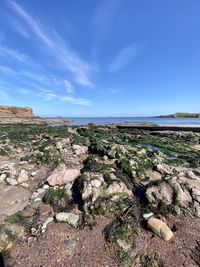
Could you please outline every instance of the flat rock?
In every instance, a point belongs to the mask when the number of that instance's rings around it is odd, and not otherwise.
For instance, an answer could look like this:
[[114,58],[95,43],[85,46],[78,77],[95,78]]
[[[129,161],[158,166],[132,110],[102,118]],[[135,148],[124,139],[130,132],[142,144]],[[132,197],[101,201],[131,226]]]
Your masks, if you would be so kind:
[[79,220],[80,218],[78,217],[80,216],[73,213],[61,212],[59,213],[57,213],[55,217],[57,222],[66,222],[72,226],[76,228],[78,226]]
[[74,181],[80,174],[80,170],[74,168],[68,169],[65,164],[60,164],[50,175],[47,179],[47,181],[51,186],[60,185],[66,184]]
[[5,215],[9,216],[19,211],[24,209],[27,205],[29,201],[30,193],[28,190],[18,186],[12,186],[8,185],[10,186],[4,186],[0,191],[0,215]]

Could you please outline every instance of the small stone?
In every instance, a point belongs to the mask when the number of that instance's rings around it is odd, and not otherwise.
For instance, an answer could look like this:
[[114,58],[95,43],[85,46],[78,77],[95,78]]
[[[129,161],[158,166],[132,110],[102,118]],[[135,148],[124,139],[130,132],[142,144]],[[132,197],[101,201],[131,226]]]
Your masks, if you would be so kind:
[[46,230],[47,226],[50,222],[54,221],[54,218],[52,217],[51,217],[47,218],[47,219],[42,226],[42,232],[43,234]]
[[76,240],[72,239],[70,240],[69,238],[68,240],[64,240],[65,245],[69,248],[73,248],[75,246],[76,242]]
[[28,176],[28,172],[26,170],[22,169],[19,175],[18,180],[19,183],[24,183],[24,182],[28,181],[29,177]]
[[60,212],[62,213],[57,213],[55,217],[56,219],[56,221],[61,222],[66,222],[70,225],[76,228],[77,228],[79,221],[79,215],[73,214],[74,213]]
[[49,187],[49,185],[48,184],[44,184],[43,187],[44,189],[48,189]]
[[151,217],[148,221],[148,228],[151,229],[151,230],[165,241],[168,241],[172,239],[174,235],[173,233],[167,225],[162,221],[153,217]]
[[151,211],[150,213],[147,213],[143,214],[143,219],[147,220],[154,215]]
[[17,180],[16,180],[13,178],[7,178],[6,180],[9,185],[16,186],[18,184]]
[[0,182],[2,182],[6,179],[7,175],[4,173],[0,175]]
[[31,173],[31,176],[34,177],[38,174],[34,171],[34,172]]
[[39,194],[43,194],[46,190],[45,188],[39,188],[35,191]]

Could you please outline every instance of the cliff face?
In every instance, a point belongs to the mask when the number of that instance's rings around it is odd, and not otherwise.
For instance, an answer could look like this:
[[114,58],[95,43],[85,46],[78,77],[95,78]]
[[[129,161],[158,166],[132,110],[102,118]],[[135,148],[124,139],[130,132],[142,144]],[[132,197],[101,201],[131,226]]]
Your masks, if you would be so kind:
[[26,107],[21,108],[23,107],[8,106],[0,106],[0,114],[1,116],[4,115],[6,116],[27,117],[33,116],[33,113],[32,108]]

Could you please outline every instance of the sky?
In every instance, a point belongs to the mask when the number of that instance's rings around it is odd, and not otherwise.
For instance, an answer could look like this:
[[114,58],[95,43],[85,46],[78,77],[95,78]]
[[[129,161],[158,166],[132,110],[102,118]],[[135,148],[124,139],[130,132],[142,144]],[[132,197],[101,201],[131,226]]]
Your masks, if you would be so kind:
[[180,112],[200,112],[200,0],[169,0],[165,1],[155,0],[77,0],[73,1],[69,0],[0,0],[0,105],[28,106],[33,108],[34,114],[44,116],[87,117],[104,116],[147,116]]

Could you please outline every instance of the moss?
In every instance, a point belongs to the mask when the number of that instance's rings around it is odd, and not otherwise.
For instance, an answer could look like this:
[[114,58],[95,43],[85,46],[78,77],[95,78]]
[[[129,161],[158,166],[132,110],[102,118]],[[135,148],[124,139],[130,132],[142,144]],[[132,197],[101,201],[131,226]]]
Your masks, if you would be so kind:
[[133,265],[133,261],[130,255],[122,250],[118,250],[117,253],[117,258],[120,265],[121,266],[128,267],[132,267]]
[[143,255],[140,262],[140,266],[143,267],[154,267],[157,265],[154,264],[154,260],[152,256],[148,255],[144,255],[144,257]]
[[47,204],[51,205],[55,212],[58,212],[67,211],[71,210],[73,205],[73,201],[69,199],[69,198],[66,194],[66,190],[64,189],[59,189],[49,188],[45,194],[43,198],[43,202],[46,204]]
[[16,213],[12,215],[11,215],[6,218],[6,222],[12,223],[16,223],[20,224],[23,219],[21,214],[20,213]]

